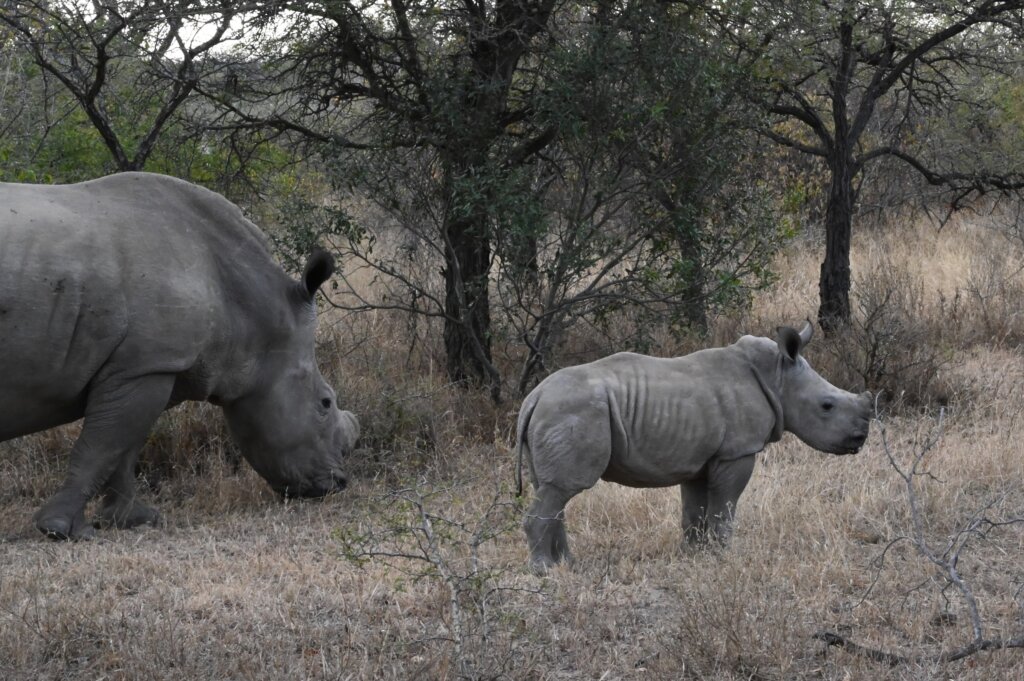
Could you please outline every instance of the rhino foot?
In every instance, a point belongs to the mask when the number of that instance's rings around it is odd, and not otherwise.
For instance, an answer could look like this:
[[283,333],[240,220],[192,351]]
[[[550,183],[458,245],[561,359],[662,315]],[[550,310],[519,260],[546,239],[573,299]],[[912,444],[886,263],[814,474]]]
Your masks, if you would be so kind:
[[568,555],[561,560],[547,556],[535,556],[530,559],[529,566],[530,570],[535,576],[542,577],[548,574],[549,571],[557,566],[561,563],[571,567],[573,561]]
[[135,501],[125,504],[110,504],[103,506],[96,523],[101,527],[112,527],[120,529],[126,529],[146,524],[157,526],[160,518],[159,512],[154,508]]
[[541,560],[531,560],[529,564],[530,573],[538,577],[544,577],[555,564],[553,561]]
[[95,535],[95,529],[85,521],[83,509],[74,514],[69,514],[49,509],[45,506],[35,515],[35,526],[50,539],[62,541],[80,541],[92,539]]

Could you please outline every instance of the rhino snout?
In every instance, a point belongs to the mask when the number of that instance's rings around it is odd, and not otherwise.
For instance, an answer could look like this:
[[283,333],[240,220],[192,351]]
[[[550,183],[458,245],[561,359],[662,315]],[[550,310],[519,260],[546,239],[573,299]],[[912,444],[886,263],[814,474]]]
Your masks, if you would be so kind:
[[301,496],[308,498],[319,498],[327,496],[331,494],[343,491],[347,486],[347,477],[339,471],[335,471],[330,474],[330,478],[322,482],[313,483],[305,488]]
[[311,480],[301,484],[272,485],[275,490],[283,499],[296,498],[322,498],[332,494],[340,492],[347,488],[347,476],[339,471],[332,471],[328,477],[320,480]]

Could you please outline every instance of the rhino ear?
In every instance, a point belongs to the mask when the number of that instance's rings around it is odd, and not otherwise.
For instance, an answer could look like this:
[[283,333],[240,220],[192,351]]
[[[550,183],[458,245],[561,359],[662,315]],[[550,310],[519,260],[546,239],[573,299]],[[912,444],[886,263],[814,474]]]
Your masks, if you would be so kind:
[[799,354],[802,344],[801,334],[791,327],[787,326],[781,326],[777,328],[777,342],[780,352],[791,361],[795,361]]
[[323,283],[333,274],[335,266],[333,257],[325,250],[317,248],[312,252],[305,265],[302,277],[302,284],[308,299],[312,300],[316,292]]

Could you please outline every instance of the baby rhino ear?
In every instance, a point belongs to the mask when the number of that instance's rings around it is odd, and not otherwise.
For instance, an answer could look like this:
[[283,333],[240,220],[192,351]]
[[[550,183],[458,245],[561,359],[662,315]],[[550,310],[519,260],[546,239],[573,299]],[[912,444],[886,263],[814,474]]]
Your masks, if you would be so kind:
[[800,352],[803,348],[810,340],[813,334],[813,327],[808,319],[799,333],[793,327],[783,326],[777,327],[777,342],[780,352],[794,362]]
[[801,344],[800,334],[794,328],[787,326],[777,327],[777,336],[776,341],[781,354],[794,362],[799,354]]
[[334,273],[334,258],[325,250],[316,247],[309,257],[305,265],[302,277],[302,284],[308,299],[312,300],[320,286]]

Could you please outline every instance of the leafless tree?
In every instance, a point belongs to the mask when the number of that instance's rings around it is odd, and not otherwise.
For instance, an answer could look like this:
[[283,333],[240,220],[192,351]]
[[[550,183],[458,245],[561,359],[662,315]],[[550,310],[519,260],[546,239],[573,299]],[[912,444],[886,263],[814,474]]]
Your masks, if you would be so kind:
[[156,144],[177,112],[194,92],[198,83],[224,67],[210,54],[231,36],[236,3],[225,2],[217,5],[191,0],[54,1],[48,0],[3,0],[0,4],[0,25],[6,26],[43,72],[57,81],[71,95],[101,137],[118,171],[143,170]]
[[921,145],[928,128],[959,107],[971,108],[984,118],[987,108],[983,90],[973,86],[978,75],[1006,73],[1020,63],[1023,1],[1015,0],[984,0],[889,3],[854,0],[783,2],[771,0],[749,3],[708,3],[710,12],[718,18],[724,34],[736,47],[738,57],[763,76],[766,87],[752,92],[771,117],[761,132],[773,142],[821,161],[828,176],[825,222],[826,252],[821,268],[819,322],[827,332],[850,321],[850,253],[852,224],[866,167],[887,158],[901,162],[930,184],[947,188],[951,193],[949,205],[955,209],[967,199],[989,191],[1015,192],[1024,187],[1024,168],[1019,158],[1014,165],[973,165],[979,154],[958,158]]

